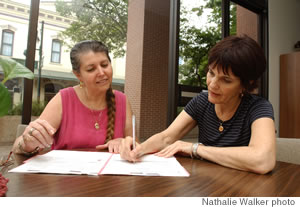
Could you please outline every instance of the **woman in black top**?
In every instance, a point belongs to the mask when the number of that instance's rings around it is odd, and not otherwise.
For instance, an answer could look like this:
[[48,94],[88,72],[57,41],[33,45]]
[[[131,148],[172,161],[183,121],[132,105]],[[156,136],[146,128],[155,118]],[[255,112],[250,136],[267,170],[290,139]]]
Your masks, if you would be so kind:
[[[217,43],[209,52],[207,79],[208,92],[201,93],[189,102],[185,108],[167,129],[159,133],[152,136],[133,150],[131,150],[132,138],[128,137],[122,141],[121,150],[121,156],[130,161],[137,161],[142,155],[156,151],[158,156],[169,157],[179,152],[197,158],[203,158],[227,167],[264,174],[270,171],[274,168],[276,161],[276,146],[274,117],[272,105],[266,100],[256,95],[250,94],[257,86],[258,79],[261,77],[266,68],[266,60],[263,52],[261,48],[254,40],[247,36],[230,36]],[[184,142],[179,140],[196,126],[199,128],[199,135],[197,143]]]

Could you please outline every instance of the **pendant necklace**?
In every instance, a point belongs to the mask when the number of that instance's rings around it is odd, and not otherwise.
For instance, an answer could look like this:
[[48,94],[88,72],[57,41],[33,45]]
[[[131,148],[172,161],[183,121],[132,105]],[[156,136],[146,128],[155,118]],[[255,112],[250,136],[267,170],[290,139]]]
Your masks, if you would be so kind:
[[102,114],[103,111],[102,110],[99,114],[99,118],[98,116],[99,120],[99,121],[98,123],[97,116],[95,119],[94,113],[91,109],[92,116],[93,114],[94,122],[95,120],[94,126],[96,130],[99,130],[100,126],[100,124],[99,124]]
[[[97,130],[101,129],[100,128],[100,122],[102,114],[103,111],[100,112],[98,117],[98,121],[97,118],[97,116],[95,117],[94,111],[88,107],[92,114],[94,121],[94,128]],[[84,90],[84,93],[86,97],[87,101],[88,99],[87,95]]]
[[220,123],[218,130],[219,128],[219,132],[223,132],[224,130],[223,123],[224,122],[219,119],[219,125]]
[[[223,121],[218,117],[217,116],[219,124],[218,130],[221,134],[224,130],[224,126],[223,125],[224,121]],[[233,111],[235,113],[241,102],[241,100],[239,100],[238,104],[236,106]]]

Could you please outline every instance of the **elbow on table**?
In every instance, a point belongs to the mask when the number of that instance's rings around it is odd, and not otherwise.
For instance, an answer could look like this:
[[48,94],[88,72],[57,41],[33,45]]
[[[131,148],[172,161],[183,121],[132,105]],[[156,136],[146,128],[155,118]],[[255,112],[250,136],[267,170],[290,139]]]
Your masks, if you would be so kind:
[[276,164],[276,156],[270,156],[263,158],[259,158],[256,163],[257,164],[253,167],[252,171],[258,174],[266,174],[273,170]]

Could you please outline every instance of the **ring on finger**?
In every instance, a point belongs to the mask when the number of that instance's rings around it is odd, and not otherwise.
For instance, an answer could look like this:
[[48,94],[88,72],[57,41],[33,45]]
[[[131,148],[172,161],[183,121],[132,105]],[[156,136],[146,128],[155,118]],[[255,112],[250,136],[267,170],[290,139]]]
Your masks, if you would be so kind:
[[36,129],[32,127],[29,131],[29,135],[32,136],[34,135],[32,134],[35,129],[36,131]]

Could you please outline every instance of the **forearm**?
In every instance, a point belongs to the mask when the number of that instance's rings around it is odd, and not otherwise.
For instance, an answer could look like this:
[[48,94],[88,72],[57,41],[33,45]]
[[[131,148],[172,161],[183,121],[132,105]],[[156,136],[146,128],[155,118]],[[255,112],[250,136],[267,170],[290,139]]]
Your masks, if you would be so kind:
[[191,118],[185,111],[182,111],[173,122],[167,129],[161,132],[154,135],[142,144],[142,147],[146,153],[157,152],[172,144],[176,141],[180,139],[196,126],[196,121]]
[[241,147],[212,147],[200,145],[198,148],[197,153],[203,158],[214,162],[224,166],[236,169],[247,171],[256,172],[254,173],[264,174],[270,171],[275,167],[276,159],[276,155],[275,151],[271,150],[261,150],[257,148],[249,146]]
[[141,145],[141,146],[145,155],[146,154],[157,152],[163,149],[167,146],[173,143],[176,140],[174,140],[169,136],[167,135],[165,131],[158,133],[152,136],[144,142]]

